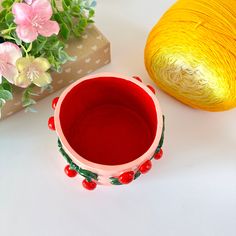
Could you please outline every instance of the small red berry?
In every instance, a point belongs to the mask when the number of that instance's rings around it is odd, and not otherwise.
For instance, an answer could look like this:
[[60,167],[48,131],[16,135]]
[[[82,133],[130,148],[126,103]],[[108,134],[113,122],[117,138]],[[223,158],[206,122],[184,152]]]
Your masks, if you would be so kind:
[[75,177],[77,174],[77,172],[75,170],[71,169],[70,170],[70,165],[67,165],[64,170],[67,176],[73,178],[71,177]]
[[156,92],[154,88],[150,85],[147,85],[148,88],[155,94],[156,94]]
[[49,129],[53,130],[54,132],[55,130],[55,126],[54,117],[53,116],[49,118],[48,121],[48,125]]
[[127,184],[133,181],[134,177],[134,172],[132,171],[128,171],[130,172],[126,172],[122,174],[118,177],[119,182],[123,184]]
[[83,187],[88,190],[94,190],[95,189],[97,185],[96,182],[92,181],[89,182],[88,180],[84,179],[82,182]]
[[142,82],[142,79],[141,78],[137,76],[133,76],[133,78],[141,82]]
[[59,99],[59,97],[55,97],[52,101],[52,108],[55,110],[57,103]]
[[161,148],[160,151],[154,155],[154,159],[158,160],[161,159],[161,158],[163,154],[163,150]]
[[139,168],[139,171],[143,174],[147,173],[152,167],[152,162],[149,160],[146,161],[146,162],[142,164]]

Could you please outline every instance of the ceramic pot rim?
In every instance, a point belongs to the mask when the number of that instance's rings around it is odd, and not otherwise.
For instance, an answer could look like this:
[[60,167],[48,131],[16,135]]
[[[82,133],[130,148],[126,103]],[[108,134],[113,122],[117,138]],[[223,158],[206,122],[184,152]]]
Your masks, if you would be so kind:
[[[139,165],[145,161],[149,158],[152,157],[160,141],[162,133],[163,125],[163,121],[162,112],[158,101],[154,93],[143,83],[132,77],[125,76],[117,74],[111,73],[101,73],[97,74],[86,76],[80,79],[66,88],[62,94],[61,94],[56,107],[54,116],[55,120],[55,126],[57,134],[60,139],[63,146],[66,151],[70,156],[74,162],[81,166],[83,166],[92,171],[97,172],[104,175],[118,173],[129,170],[132,170]],[[155,137],[151,145],[147,151],[141,156],[130,162],[124,164],[118,165],[108,165],[100,164],[92,162],[81,156],[74,150],[68,142],[64,134],[60,124],[60,116],[59,118],[60,113],[61,105],[64,99],[71,90],[76,86],[82,82],[87,80],[94,79],[100,77],[111,77],[120,79],[127,80],[135,84],[144,90],[151,98],[154,103],[156,111],[157,119],[157,124]]]

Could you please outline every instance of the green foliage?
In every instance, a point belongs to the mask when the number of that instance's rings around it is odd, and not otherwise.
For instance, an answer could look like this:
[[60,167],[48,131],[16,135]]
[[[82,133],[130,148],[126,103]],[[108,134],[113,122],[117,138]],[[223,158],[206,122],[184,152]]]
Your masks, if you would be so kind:
[[73,61],[77,58],[69,56],[65,51],[65,44],[62,40],[58,40],[58,36],[54,35],[48,38],[41,36],[39,36],[37,40],[33,42],[32,48],[30,52],[32,54],[36,57],[43,57],[47,58],[51,65],[51,69],[55,71],[60,72],[61,70],[61,66],[67,62],[69,61]]
[[76,172],[82,176],[89,182],[91,182],[93,180],[98,180],[98,175],[95,173],[91,171],[87,170],[84,169],[75,164],[65,151],[62,146],[62,144],[60,140],[58,138],[58,144],[59,150],[62,155],[66,161],[70,166],[70,169],[72,169],[76,171]]
[[0,85],[0,111],[1,109],[6,102],[7,101],[12,100],[13,98],[12,92],[12,88],[11,84],[9,84],[7,80],[3,79],[2,83]]
[[54,12],[53,17],[60,25],[60,36],[65,40],[67,40],[73,33],[75,37],[80,37],[83,32],[88,25],[88,24],[93,23],[93,18],[95,13],[94,8],[96,5],[96,1],[90,0],[62,0],[62,10],[59,10],[56,5],[54,0],[52,0],[52,5],[54,9]]
[[[16,33],[16,25],[14,22],[14,17],[12,13],[12,5],[16,2],[23,2],[23,0],[4,0],[1,2],[2,8],[0,15],[0,44],[4,41],[9,41],[18,45],[22,50],[23,56],[46,57],[51,65],[51,71],[61,72],[62,65],[69,61],[73,61],[77,58],[69,56],[65,50],[65,42],[72,36],[80,37],[82,33],[88,25],[88,24],[93,23],[94,9],[96,2],[93,0],[61,0],[62,6],[61,10],[57,5],[55,0],[51,0],[51,3],[53,11],[52,19],[57,21],[60,27],[59,35],[54,35],[50,37],[46,37],[40,36],[31,44],[23,42],[18,37]],[[3,84],[0,83],[0,110],[7,100],[12,99],[12,89],[10,83],[3,78]],[[22,102],[24,107],[28,107],[36,102],[31,98],[32,94],[32,85],[23,92]]]
[[4,2],[3,0],[1,4],[2,6],[2,7],[7,9],[10,8],[15,1],[13,0],[4,0]]
[[7,101],[12,99],[12,95],[10,91],[4,89],[0,89],[0,95],[1,99],[5,99],[3,100]]
[[22,103],[23,107],[30,107],[32,105],[36,104],[36,101],[31,98],[33,96],[37,96],[37,94],[34,94],[33,91],[34,86],[33,84],[31,85],[27,88],[24,90],[22,98]]

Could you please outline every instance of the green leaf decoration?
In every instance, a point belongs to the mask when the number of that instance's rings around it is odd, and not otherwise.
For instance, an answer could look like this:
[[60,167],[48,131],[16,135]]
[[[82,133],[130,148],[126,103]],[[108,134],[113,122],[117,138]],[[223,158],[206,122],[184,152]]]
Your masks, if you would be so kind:
[[58,138],[58,144],[59,150],[62,155],[68,164],[72,167],[73,165],[73,169],[77,170],[76,169],[77,165],[73,163],[73,161],[71,159],[64,150],[62,146],[61,142]]
[[87,170],[80,168],[79,173],[80,175],[84,177],[89,179],[93,179],[97,180],[98,175],[88,170]]
[[123,184],[119,182],[118,178],[111,177],[110,180],[111,180],[111,184],[116,185],[121,185]]
[[87,181],[92,182],[90,181],[95,180],[97,181],[98,179],[98,175],[95,173],[88,170],[86,170],[82,168],[81,168],[77,165],[76,165],[65,151],[62,146],[62,144],[59,138],[58,140],[58,144],[59,150],[62,155],[66,161],[70,166],[70,168],[74,170],[79,174],[85,178],[86,178]]
[[[118,178],[112,177],[110,177],[110,183],[113,185],[122,185],[122,183],[120,183]],[[138,178],[141,174],[142,173],[138,170],[135,174],[134,176],[134,180]]]
[[163,145],[164,139],[165,125],[165,118],[163,114],[163,126],[161,138],[157,148],[155,152],[155,154],[159,153],[159,152]]
[[141,172],[139,171],[137,171],[134,176],[134,180],[138,178],[141,174]]

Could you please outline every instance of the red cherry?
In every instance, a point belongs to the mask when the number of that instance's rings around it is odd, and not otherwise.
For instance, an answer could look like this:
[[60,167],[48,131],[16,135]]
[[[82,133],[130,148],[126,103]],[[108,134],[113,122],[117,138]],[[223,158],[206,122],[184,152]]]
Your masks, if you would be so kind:
[[146,161],[146,162],[142,164],[139,168],[139,171],[143,174],[147,173],[152,167],[152,162],[149,160]]
[[59,99],[59,97],[55,97],[52,101],[52,108],[55,110],[57,103]]
[[49,118],[48,121],[48,125],[49,129],[53,130],[54,132],[55,130],[55,126],[54,117],[53,116]]
[[154,155],[154,159],[158,160],[161,159],[161,158],[163,154],[163,150],[161,148],[160,151]]
[[118,177],[119,182],[123,184],[127,184],[133,181],[134,177],[134,172],[132,171],[128,171],[130,172],[126,172],[122,174]]
[[154,88],[150,85],[147,85],[148,88],[155,94],[156,94],[156,92]]
[[67,176],[73,178],[71,177],[75,177],[77,174],[77,172],[75,170],[71,169],[70,170],[70,165],[67,165],[64,170]]
[[94,190],[95,189],[97,185],[96,182],[92,181],[90,181],[90,182],[85,179],[82,181],[82,183],[83,187],[88,190]]
[[141,78],[137,76],[133,76],[133,78],[141,82],[142,82],[142,79]]

